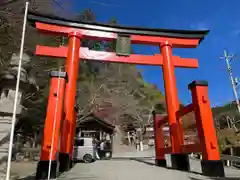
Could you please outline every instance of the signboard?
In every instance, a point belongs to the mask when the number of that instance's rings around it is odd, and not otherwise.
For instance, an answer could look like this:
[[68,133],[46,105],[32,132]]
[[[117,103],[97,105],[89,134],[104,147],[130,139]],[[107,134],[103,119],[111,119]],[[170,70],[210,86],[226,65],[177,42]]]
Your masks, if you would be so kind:
[[120,56],[129,56],[131,53],[131,40],[129,35],[118,35],[116,46],[116,54]]

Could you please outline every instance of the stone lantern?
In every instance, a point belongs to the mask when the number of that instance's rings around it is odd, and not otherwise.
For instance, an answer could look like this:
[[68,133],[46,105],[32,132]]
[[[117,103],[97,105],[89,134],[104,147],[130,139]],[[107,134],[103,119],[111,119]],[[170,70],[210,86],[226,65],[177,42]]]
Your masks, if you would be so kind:
[[[0,159],[5,161],[0,161],[0,172],[1,172],[0,176],[5,176],[5,174],[8,152],[8,148],[9,144],[12,119],[13,108],[14,108],[15,91],[17,79],[18,68],[19,58],[19,54],[13,54],[9,65],[8,69],[1,73],[0,78]],[[30,58],[27,54],[23,55],[21,72],[19,89],[17,105],[16,118],[16,123],[24,110],[22,104],[23,99],[26,94],[36,92],[38,89],[34,78],[30,77],[28,73]]]

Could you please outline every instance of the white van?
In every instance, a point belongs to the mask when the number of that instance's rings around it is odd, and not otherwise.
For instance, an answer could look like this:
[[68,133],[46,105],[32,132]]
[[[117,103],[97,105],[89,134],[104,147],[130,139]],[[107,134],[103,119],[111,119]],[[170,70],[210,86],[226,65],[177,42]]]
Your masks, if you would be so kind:
[[82,161],[86,163],[90,163],[95,161],[96,159],[96,151],[93,144],[93,138],[89,137],[77,137],[79,138],[75,138],[73,153],[73,161]]

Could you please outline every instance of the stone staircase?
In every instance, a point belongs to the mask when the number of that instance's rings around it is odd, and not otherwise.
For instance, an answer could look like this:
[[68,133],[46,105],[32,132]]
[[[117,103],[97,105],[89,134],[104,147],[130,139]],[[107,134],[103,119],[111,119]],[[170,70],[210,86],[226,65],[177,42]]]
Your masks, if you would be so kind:
[[122,141],[123,135],[118,126],[115,127],[116,132],[114,137],[113,138],[113,157],[120,157],[125,156],[125,154],[129,152],[133,153],[137,151],[135,147],[133,146],[129,146],[122,144]]

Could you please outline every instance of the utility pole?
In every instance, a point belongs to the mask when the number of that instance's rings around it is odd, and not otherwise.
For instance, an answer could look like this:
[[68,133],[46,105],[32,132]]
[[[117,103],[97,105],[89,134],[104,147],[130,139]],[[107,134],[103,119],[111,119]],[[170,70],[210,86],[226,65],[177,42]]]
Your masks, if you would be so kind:
[[214,118],[215,126],[217,134],[217,137],[219,137],[219,132],[221,128],[220,125],[219,119],[218,118]]
[[227,69],[229,74],[232,85],[233,90],[235,97],[237,105],[238,112],[240,115],[240,104],[238,95],[237,91],[237,87],[236,87],[238,83],[236,80],[238,79],[234,79],[232,71],[232,68],[230,63],[234,58],[234,56],[233,55],[229,55],[227,51],[225,49],[224,51],[224,56],[219,58],[221,59],[225,59],[227,65]]
[[[224,52],[224,56],[219,58],[221,59],[225,59],[227,67],[228,72],[231,82],[235,98],[237,106],[237,109],[240,116],[240,105],[237,89],[238,84],[239,86],[238,78],[234,78],[233,75],[232,68],[230,63],[234,58],[234,56],[233,55],[229,55],[227,51],[225,49]],[[235,123],[236,125],[239,121],[235,121],[233,117],[233,120],[231,117],[227,116],[226,121],[227,119],[228,128],[234,128],[235,132],[239,132],[239,131],[236,126]]]

